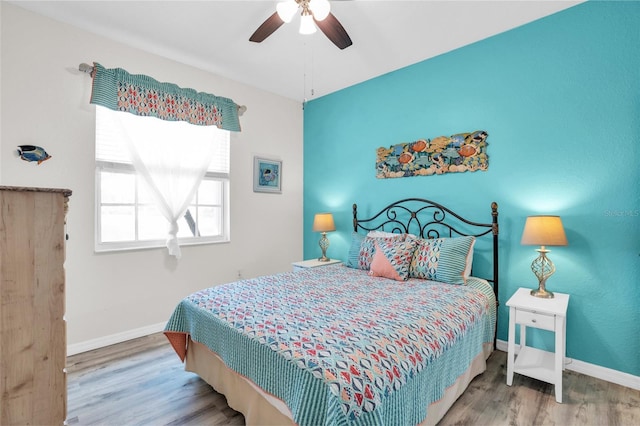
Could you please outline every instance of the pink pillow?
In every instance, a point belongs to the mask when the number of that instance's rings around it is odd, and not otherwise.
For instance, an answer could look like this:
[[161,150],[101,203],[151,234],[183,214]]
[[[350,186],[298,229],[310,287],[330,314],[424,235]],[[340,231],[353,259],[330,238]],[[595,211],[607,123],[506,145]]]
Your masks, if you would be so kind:
[[364,270],[369,270],[373,257],[375,250],[375,245],[376,241],[393,242],[400,242],[405,240],[405,234],[394,234],[393,236],[385,237],[372,237],[368,236],[364,238],[360,245],[360,248],[358,260],[358,268]]
[[409,269],[416,246],[416,241],[412,239],[403,242],[379,240],[375,242],[375,250],[370,267],[369,275],[379,277],[384,277],[399,281],[404,281],[408,279],[409,273]]

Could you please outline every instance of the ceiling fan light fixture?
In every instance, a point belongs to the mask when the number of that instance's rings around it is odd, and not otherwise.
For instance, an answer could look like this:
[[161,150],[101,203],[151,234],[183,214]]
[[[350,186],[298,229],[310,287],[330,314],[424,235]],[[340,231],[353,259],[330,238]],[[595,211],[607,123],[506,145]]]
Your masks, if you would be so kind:
[[249,38],[249,42],[261,43],[283,25],[291,21],[296,13],[298,9],[302,9],[299,33],[305,35],[315,33],[318,29],[337,47],[342,50],[352,45],[352,41],[342,25],[338,20],[330,11],[330,5],[328,0],[287,0],[276,3],[276,11],[265,20],[254,32]]
[[330,4],[328,0],[309,0],[309,7],[311,10],[315,19],[318,21],[322,21],[327,17],[330,12]]
[[307,35],[315,33],[317,29],[316,28],[313,17],[310,13],[306,13],[303,11],[301,18],[299,32],[300,34]]
[[276,5],[276,9],[277,13],[281,20],[288,24],[292,19],[298,9],[298,5],[295,0],[288,0],[280,2]]

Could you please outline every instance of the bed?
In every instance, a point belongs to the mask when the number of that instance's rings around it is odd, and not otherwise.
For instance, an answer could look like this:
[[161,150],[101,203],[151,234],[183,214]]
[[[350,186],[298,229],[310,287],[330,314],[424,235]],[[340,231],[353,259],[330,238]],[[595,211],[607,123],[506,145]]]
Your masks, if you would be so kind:
[[352,425],[388,424],[407,425],[437,423],[474,378],[486,369],[486,360],[495,347],[496,317],[498,286],[498,212],[496,203],[491,203],[490,221],[477,222],[466,219],[441,204],[419,198],[411,198],[392,203],[363,219],[354,203],[352,242],[346,261],[342,264],[293,271],[211,287],[191,294],[177,305],[165,329],[165,334],[187,370],[196,373],[226,397],[230,407],[244,414],[247,424]]

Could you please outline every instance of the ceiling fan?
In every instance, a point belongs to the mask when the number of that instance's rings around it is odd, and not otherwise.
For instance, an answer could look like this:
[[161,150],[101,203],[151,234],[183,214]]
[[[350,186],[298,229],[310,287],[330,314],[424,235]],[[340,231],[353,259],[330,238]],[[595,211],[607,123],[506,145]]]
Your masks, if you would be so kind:
[[352,41],[342,25],[330,11],[330,5],[328,0],[287,0],[279,2],[276,6],[276,11],[262,24],[258,28],[252,35],[249,40],[253,42],[259,43],[263,41],[285,23],[290,23],[298,9],[302,9],[301,13],[300,34],[313,34],[316,30],[316,25],[339,49],[344,49],[352,45]]

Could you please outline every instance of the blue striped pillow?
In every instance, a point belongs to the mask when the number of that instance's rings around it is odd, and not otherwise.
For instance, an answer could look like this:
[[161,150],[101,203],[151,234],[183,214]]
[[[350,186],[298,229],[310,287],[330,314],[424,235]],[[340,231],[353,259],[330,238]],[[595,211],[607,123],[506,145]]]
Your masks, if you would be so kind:
[[465,284],[470,270],[470,264],[472,260],[472,251],[475,240],[475,237],[469,236],[464,237],[429,239],[418,239],[418,245],[416,249],[410,266],[409,275],[410,278],[418,278],[459,285]]
[[361,244],[365,237],[364,235],[353,232],[352,237],[351,246],[350,246],[346,263],[346,266],[353,268],[359,268],[359,262],[360,248]]

